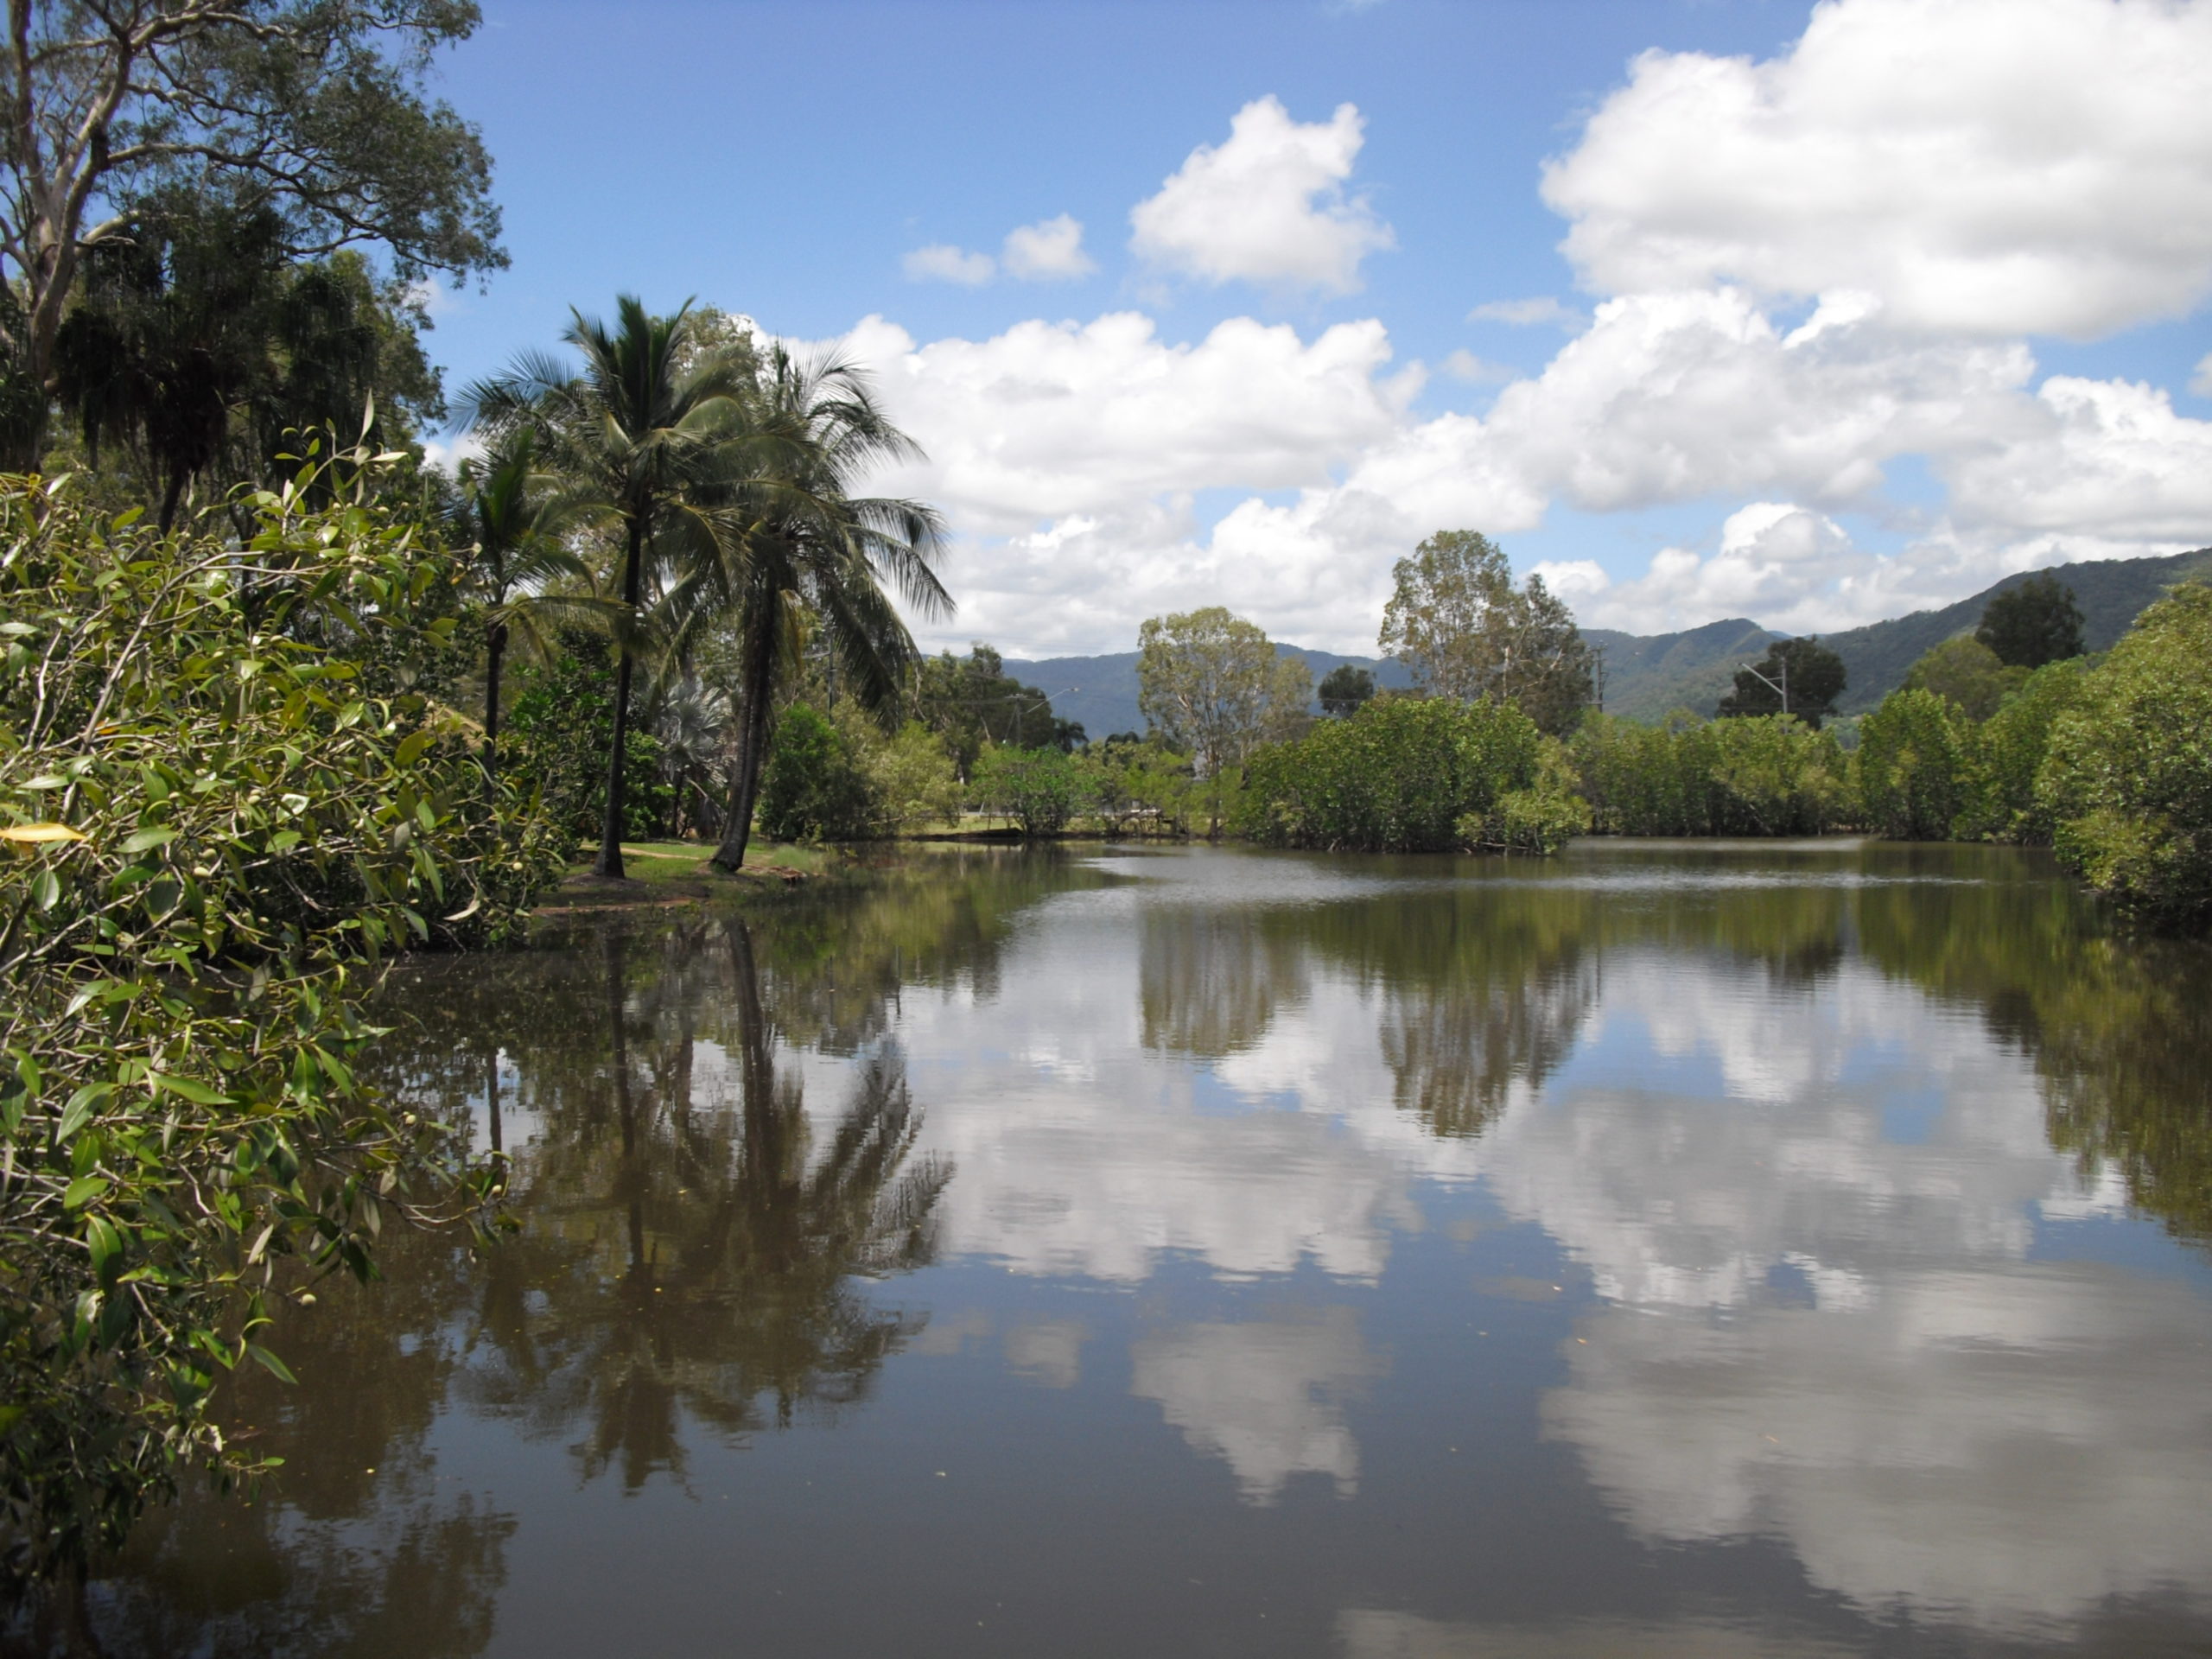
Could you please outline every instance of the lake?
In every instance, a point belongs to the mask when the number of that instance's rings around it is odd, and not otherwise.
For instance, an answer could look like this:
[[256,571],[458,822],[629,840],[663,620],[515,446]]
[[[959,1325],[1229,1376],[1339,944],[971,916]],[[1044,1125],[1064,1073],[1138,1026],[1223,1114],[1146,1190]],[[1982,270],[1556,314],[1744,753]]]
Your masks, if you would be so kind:
[[2002,848],[1589,842],[1552,861],[1334,857],[1205,849],[919,852],[856,883],[728,914],[681,910],[579,925],[524,953],[410,963],[385,997],[382,1076],[512,1159],[513,1237],[480,1260],[446,1236],[387,1235],[381,1284],[331,1287],[279,1331],[301,1386],[245,1378],[233,1415],[286,1469],[252,1508],[197,1494],[152,1521],[86,1604],[109,1655],[1331,1655],[1365,1658],[2212,1652],[2212,950],[2117,937],[2042,855]]

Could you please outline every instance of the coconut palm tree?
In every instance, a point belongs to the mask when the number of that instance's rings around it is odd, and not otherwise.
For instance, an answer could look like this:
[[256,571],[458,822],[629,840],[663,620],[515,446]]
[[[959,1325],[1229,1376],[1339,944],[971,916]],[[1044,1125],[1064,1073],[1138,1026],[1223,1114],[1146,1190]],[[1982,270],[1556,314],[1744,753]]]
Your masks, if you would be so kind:
[[467,562],[473,585],[486,607],[486,667],[482,763],[488,780],[496,778],[503,660],[515,631],[535,642],[538,616],[549,611],[604,612],[604,604],[585,594],[548,593],[547,583],[564,578],[588,588],[591,576],[584,563],[565,546],[547,523],[549,480],[535,468],[535,430],[524,425],[504,434],[483,456],[465,459],[458,468],[461,495],[452,517],[455,537],[473,544]]
[[670,569],[734,565],[742,560],[725,488],[745,445],[754,365],[750,348],[715,336],[689,302],[671,316],[655,316],[633,296],[620,296],[613,329],[576,311],[563,338],[583,359],[580,374],[559,359],[532,353],[464,395],[476,427],[494,435],[528,426],[547,471],[561,481],[546,509],[553,523],[599,522],[614,535],[620,546],[615,704],[601,842],[594,871],[601,876],[623,876],[624,768],[633,680],[647,588]]
[[740,539],[722,544],[714,563],[694,570],[677,629],[677,639],[709,620],[734,626],[739,648],[735,754],[722,839],[712,861],[726,872],[739,869],[746,852],[777,684],[797,664],[809,635],[828,652],[850,695],[880,716],[896,712],[919,656],[885,584],[925,616],[948,615],[954,604],[931,567],[944,533],[935,509],[912,500],[854,495],[864,474],[883,465],[919,458],[920,449],[884,416],[860,367],[836,355],[802,358],[775,344],[759,364],[751,414],[754,441],[746,476],[730,491],[731,524],[742,525]]

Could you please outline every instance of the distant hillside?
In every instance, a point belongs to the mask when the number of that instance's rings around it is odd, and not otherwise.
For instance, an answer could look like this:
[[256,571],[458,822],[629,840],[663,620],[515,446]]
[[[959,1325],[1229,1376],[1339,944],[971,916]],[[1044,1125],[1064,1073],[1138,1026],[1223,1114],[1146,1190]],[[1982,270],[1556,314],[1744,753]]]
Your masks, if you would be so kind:
[[[1609,713],[1653,723],[1678,708],[1710,716],[1739,664],[1762,658],[1769,642],[1785,636],[1740,617],[1656,637],[1588,628],[1584,636],[1605,658],[1604,706]],[[1975,627],[1991,595],[2040,573],[2021,573],[1948,607],[1821,637],[1845,660],[1849,681],[1839,709],[1847,714],[1869,711],[1901,683],[1910,664],[1930,646]],[[2077,595],[2091,651],[2106,650],[2121,636],[2137,614],[2177,581],[2212,576],[2212,549],[2164,557],[2076,563],[2052,569]],[[1137,706],[1136,652],[1100,656],[1005,661],[1005,671],[1047,692],[1057,716],[1080,721],[1091,739],[1146,727]],[[1278,652],[1304,656],[1317,683],[1332,669],[1346,663],[1368,669],[1382,686],[1409,686],[1411,674],[1398,662],[1279,645]]]
[[1606,712],[1652,724],[1679,708],[1709,716],[1718,701],[1731,687],[1737,665],[1763,658],[1770,641],[1783,637],[1745,619],[1730,619],[1681,632],[1657,636],[1639,636],[1603,629],[1585,629],[1583,637],[1601,654],[1604,664],[1603,705]]
[[[2044,572],[2025,572],[2007,577],[1969,598],[1938,610],[1923,612],[1821,637],[1844,658],[1849,683],[1838,708],[1846,714],[1868,712],[1900,683],[1913,662],[1929,647],[1975,627],[1991,595]],[[2102,651],[2117,642],[2138,613],[2176,582],[2193,577],[2212,577],[2212,548],[2164,557],[2083,562],[2052,568],[2050,572],[2073,589],[2084,618],[2084,634],[2090,651]]]
[[[1117,732],[1143,732],[1147,725],[1138,709],[1137,652],[1101,656],[1004,660],[1004,671],[1047,693],[1056,717],[1081,722],[1093,741]],[[1316,683],[1335,667],[1347,663],[1369,670],[1382,686],[1410,686],[1411,676],[1403,665],[1393,660],[1342,656],[1324,651],[1278,645],[1278,654],[1301,656],[1306,660]]]

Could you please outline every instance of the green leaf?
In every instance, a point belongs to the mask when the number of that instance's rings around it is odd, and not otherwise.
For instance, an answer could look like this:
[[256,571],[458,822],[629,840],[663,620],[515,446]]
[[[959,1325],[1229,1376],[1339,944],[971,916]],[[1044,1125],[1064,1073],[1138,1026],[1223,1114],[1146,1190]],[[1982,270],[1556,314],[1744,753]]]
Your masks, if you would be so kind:
[[148,1080],[157,1090],[176,1094],[189,1101],[204,1105],[232,1105],[235,1101],[203,1084],[189,1079],[156,1072],[149,1074]]
[[66,1209],[78,1209],[110,1189],[111,1183],[105,1177],[93,1173],[81,1176],[72,1181],[64,1192],[63,1202]]
[[54,870],[42,868],[35,874],[29,885],[32,898],[41,912],[51,911],[59,902],[60,896],[60,884]]
[[296,1385],[297,1378],[282,1359],[261,1344],[249,1342],[245,1344],[248,1353],[270,1373],[285,1383]]
[[112,1224],[98,1217],[88,1220],[86,1233],[89,1254],[95,1275],[103,1285],[111,1287],[118,1277],[124,1249],[123,1236]]
[[65,1107],[57,1131],[58,1141],[66,1145],[92,1116],[98,1106],[113,1092],[113,1084],[103,1083],[86,1085],[74,1092]]
[[166,845],[180,832],[174,827],[158,826],[141,830],[134,833],[123,842],[121,850],[126,855],[134,854]]
[[417,731],[402,741],[394,753],[394,766],[403,768],[412,766],[420,757],[432,741],[432,734],[427,729]]

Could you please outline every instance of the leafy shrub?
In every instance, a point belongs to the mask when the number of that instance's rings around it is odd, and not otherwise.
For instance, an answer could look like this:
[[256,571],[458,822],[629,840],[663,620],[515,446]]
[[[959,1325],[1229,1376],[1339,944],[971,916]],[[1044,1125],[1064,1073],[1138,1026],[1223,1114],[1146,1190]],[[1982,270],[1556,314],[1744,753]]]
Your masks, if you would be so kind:
[[978,804],[1013,819],[1026,836],[1055,834],[1063,830],[1082,805],[1085,793],[1082,775],[1071,758],[1057,748],[1022,749],[994,745],[981,752],[971,788]]
[[1447,699],[1382,698],[1371,701],[1350,717],[1322,722],[1301,741],[1262,748],[1249,766],[1238,824],[1255,839],[1287,846],[1391,851],[1435,851],[1471,845],[1503,847],[1512,836],[1532,846],[1547,838],[1535,826],[1554,814],[1556,804],[1529,800],[1507,810],[1504,800],[1517,792],[1555,790],[1541,766],[1544,741],[1535,722],[1516,707],[1486,701],[1468,705]]
[[2005,664],[1986,644],[1968,634],[1943,641],[1924,653],[1908,670],[1901,688],[1929,690],[1958,706],[1969,720],[1986,721],[2025,683],[2030,670]]
[[1181,834],[1188,825],[1198,789],[1192,755],[1174,750],[1155,734],[1143,738],[1124,732],[1093,743],[1073,758],[1084,788],[1084,808],[1096,816],[1109,834]]
[[792,703],[778,721],[762,776],[757,821],[762,834],[780,841],[856,839],[876,834],[881,817],[881,804],[852,736],[807,703]]
[[1740,716],[1707,722],[1681,713],[1659,728],[1649,728],[1600,714],[1589,716],[1567,746],[1580,792],[1591,807],[1594,827],[1608,834],[1669,836],[1808,835],[1823,833],[1849,816],[1848,766],[1834,732],[1815,729],[1791,715]]
[[1849,815],[1849,766],[1834,734],[1811,727],[1794,715],[1719,719],[1685,734],[1685,745],[1705,780],[1707,833],[1721,836],[1796,836],[1823,834]]
[[919,721],[908,721],[890,740],[875,743],[865,753],[865,768],[885,821],[898,828],[957,818],[962,805],[961,789],[950,756],[942,739]]
[[555,836],[511,786],[490,791],[464,734],[442,729],[423,696],[388,689],[407,676],[361,668],[434,658],[449,642],[451,569],[333,467],[311,466],[296,486],[244,499],[258,528],[243,547],[147,534],[132,514],[105,523],[74,504],[66,481],[0,480],[0,1535],[14,1571],[37,1573],[118,1539],[137,1512],[194,1465],[233,1476],[253,1470],[207,1413],[217,1376],[250,1357],[284,1374],[262,1341],[280,1259],[362,1273],[385,1212],[470,1214],[495,1177],[448,1162],[441,1131],[392,1111],[354,1081],[353,1058],[371,1033],[355,1007],[376,963],[405,944],[495,939],[512,932],[563,863]]
[[1958,833],[1980,838],[2030,844],[2049,844],[2053,828],[2036,787],[2057,719],[2079,699],[2088,675],[2084,660],[2075,658],[2052,662],[2026,676],[2019,690],[2005,701],[1976,733],[1974,795],[1966,818],[1955,827]]
[[2196,931],[2212,918],[2212,586],[2190,582],[2141,613],[2130,632],[2100,664],[2083,675],[2074,701],[2056,717],[2037,792],[2063,861],[2128,912],[2161,927]]
[[1971,823],[1975,793],[1975,734],[1955,704],[1927,689],[1911,688],[1891,692],[1861,723],[1859,745],[1854,754],[1864,820],[1874,832],[1895,839],[1945,840]]
[[1535,779],[1531,786],[1508,791],[1499,796],[1489,813],[1464,815],[1456,826],[1462,843],[1472,848],[1547,856],[1558,853],[1573,836],[1589,832],[1592,822],[1591,808],[1575,791],[1575,772],[1564,746],[1548,737],[1542,742]]
[[[548,663],[524,664],[513,674],[518,693],[506,715],[501,745],[501,767],[542,793],[548,814],[569,838],[570,848],[596,847],[603,830],[608,750],[613,740],[614,671],[604,640],[582,630],[563,629],[556,638],[556,652]],[[623,833],[626,839],[651,840],[664,832],[672,818],[677,791],[664,775],[662,746],[652,734],[634,726],[626,733]]]

